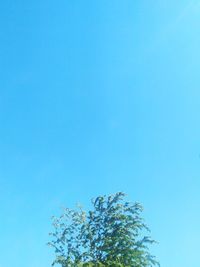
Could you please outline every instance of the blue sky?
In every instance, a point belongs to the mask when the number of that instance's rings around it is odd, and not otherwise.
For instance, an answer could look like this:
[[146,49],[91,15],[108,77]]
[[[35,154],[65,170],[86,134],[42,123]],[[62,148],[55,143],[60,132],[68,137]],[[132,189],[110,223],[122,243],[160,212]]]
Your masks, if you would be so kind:
[[43,0],[10,0],[0,2],[0,74],[0,208],[1,214],[0,267],[49,267],[54,255],[46,245],[49,240],[48,233],[51,229],[50,217],[59,213],[62,206],[73,207],[75,203],[80,202],[87,208],[91,198],[97,195],[125,191],[133,201],[140,201],[145,207],[144,216],[152,231],[152,236],[160,242],[152,251],[156,254],[163,267],[199,267],[200,209],[200,78],[199,74],[200,62],[200,2],[191,0],[85,0],[61,1]]

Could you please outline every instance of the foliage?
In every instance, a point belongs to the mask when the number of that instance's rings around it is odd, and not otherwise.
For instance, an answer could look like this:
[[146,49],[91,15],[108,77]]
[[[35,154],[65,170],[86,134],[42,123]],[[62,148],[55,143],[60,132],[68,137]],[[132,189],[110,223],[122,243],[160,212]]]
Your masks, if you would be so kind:
[[125,193],[120,192],[113,195],[105,196],[100,196],[92,201],[93,209],[87,212],[80,207],[76,210],[64,209],[63,213],[59,218],[53,217],[54,232],[50,234],[53,240],[48,244],[55,249],[56,259],[52,265],[59,264],[63,267],[136,267],[151,267],[158,264],[154,257],[149,252],[149,245],[155,242],[150,237],[143,235],[150,230],[144,223],[141,216],[142,206],[138,203],[125,202]]

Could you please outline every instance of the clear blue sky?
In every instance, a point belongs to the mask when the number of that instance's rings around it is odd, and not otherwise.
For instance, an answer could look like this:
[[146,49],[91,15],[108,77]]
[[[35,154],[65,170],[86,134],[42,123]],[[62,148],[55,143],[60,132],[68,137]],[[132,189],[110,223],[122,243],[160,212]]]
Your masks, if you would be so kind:
[[53,254],[47,246],[51,215],[59,214],[61,206],[73,207],[75,203],[80,202],[87,208],[91,197],[124,190],[132,201],[140,201],[145,207],[144,217],[152,230],[152,235],[160,244],[153,249],[163,267],[199,267],[200,209],[200,82],[200,2],[191,0],[57,0],[8,0],[0,3],[0,183],[0,255],[0,267],[49,267],[52,260]]

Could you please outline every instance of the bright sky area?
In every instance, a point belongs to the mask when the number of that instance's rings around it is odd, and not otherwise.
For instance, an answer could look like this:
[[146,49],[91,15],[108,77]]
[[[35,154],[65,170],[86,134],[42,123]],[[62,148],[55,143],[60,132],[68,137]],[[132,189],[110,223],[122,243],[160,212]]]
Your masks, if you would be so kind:
[[92,197],[124,190],[131,200],[140,202],[145,206],[144,216],[152,232],[152,237],[160,242],[151,250],[157,257],[163,267],[199,267],[200,209],[200,93],[200,1],[186,0],[61,0],[10,0],[0,2],[0,74],[0,210],[1,214],[0,225],[0,267],[49,267],[54,255],[46,245],[49,240],[48,234],[51,229],[51,216],[59,213],[62,206],[73,207],[78,201],[87,208]]

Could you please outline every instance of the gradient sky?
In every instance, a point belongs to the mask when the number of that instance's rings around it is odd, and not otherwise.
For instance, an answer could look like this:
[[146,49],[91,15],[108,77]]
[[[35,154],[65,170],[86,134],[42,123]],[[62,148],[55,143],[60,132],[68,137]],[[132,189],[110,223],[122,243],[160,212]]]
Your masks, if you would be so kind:
[[51,228],[50,216],[60,214],[60,207],[64,206],[73,207],[78,201],[87,208],[92,197],[103,194],[125,191],[131,200],[140,202],[145,206],[144,216],[152,232],[152,236],[160,243],[151,250],[158,258],[162,267],[199,267],[200,211],[200,10],[200,1],[185,0],[45,0],[9,0],[0,2],[0,180],[0,267],[49,267],[54,255],[46,245],[49,240],[48,233]]

